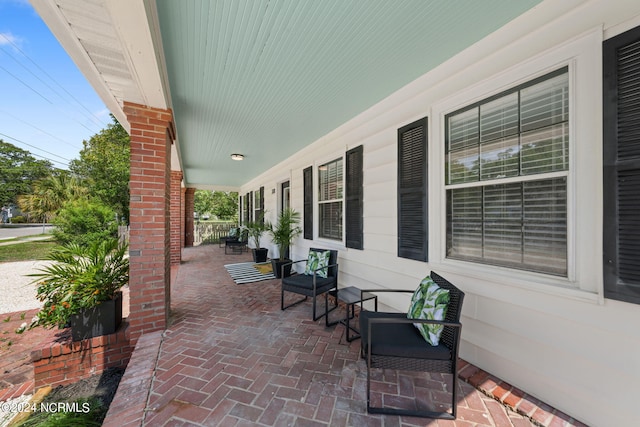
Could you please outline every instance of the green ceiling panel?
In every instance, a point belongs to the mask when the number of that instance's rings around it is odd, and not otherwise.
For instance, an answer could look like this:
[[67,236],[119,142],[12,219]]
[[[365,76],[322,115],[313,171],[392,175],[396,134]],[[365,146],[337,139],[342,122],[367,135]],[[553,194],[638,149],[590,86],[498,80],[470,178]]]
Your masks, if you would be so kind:
[[[432,0],[158,0],[157,4],[175,119],[183,155],[183,165],[187,182],[193,185],[203,184],[238,186],[331,131],[537,4],[539,0]],[[230,153],[241,152],[247,157],[241,164],[230,160]]]

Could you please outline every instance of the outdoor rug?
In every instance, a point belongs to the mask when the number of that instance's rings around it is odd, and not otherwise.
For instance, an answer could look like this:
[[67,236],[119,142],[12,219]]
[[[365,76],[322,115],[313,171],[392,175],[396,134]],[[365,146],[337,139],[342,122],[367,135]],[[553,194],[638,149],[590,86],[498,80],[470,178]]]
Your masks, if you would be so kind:
[[275,277],[271,269],[271,263],[258,264],[251,262],[247,262],[245,263],[241,263],[229,264],[224,266],[236,284],[243,284],[266,280],[274,279]]

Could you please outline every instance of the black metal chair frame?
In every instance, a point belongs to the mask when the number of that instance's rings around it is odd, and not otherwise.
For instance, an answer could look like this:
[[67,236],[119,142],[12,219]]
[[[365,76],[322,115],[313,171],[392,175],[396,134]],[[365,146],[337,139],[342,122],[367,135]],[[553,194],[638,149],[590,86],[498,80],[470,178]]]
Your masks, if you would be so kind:
[[233,254],[240,254],[244,251],[248,251],[248,230],[241,230],[240,234],[238,239],[233,240],[227,239],[225,241],[225,254],[228,254],[227,249],[231,248]]
[[[323,317],[338,307],[337,298],[335,301],[335,305],[329,308],[329,302],[328,295],[330,290],[337,290],[338,276],[337,252],[335,250],[327,250],[331,253],[329,266],[315,270],[312,275],[297,275],[296,281],[303,277],[307,277],[311,283],[311,287],[301,287],[286,283],[289,278],[284,276],[285,266],[296,264],[309,261],[307,259],[295,261],[281,265],[282,278],[281,285],[281,311],[305,301],[310,297],[313,297],[312,308],[312,312],[313,320],[315,321]],[[333,282],[331,286],[324,286],[318,289],[318,272],[324,268],[328,268],[328,277],[333,277]],[[284,299],[285,291],[304,295],[304,297],[285,306]],[[325,311],[320,315],[316,317],[317,309],[317,296],[322,295],[323,293],[325,297]],[[324,251],[326,249],[310,248],[310,251]]]
[[222,247],[223,243],[224,244],[226,248],[226,242],[229,241],[239,241],[240,229],[239,227],[231,227],[234,228],[238,231],[236,236],[225,235],[227,236],[221,236],[219,239],[219,247]]
[[[363,316],[363,309],[361,305],[361,332],[363,336],[361,343],[361,356],[366,357],[367,371],[367,409],[368,413],[446,419],[456,419],[457,407],[457,392],[458,370],[457,365],[461,328],[460,317],[464,293],[445,279],[431,271],[431,277],[438,286],[450,290],[450,301],[444,321],[413,319],[408,319],[404,313],[369,312]],[[383,369],[392,369],[453,374],[452,393],[452,413],[445,412],[377,407],[371,406],[371,372],[372,368]],[[439,324],[445,325],[440,340],[440,346],[445,346],[450,354],[448,359],[409,356],[403,353],[400,343],[397,354],[374,354],[372,338],[372,331],[377,325],[394,324],[398,328],[412,328],[419,337],[419,333],[413,325],[415,323]],[[373,289],[364,289],[360,292],[377,293],[381,292],[412,293],[415,290]],[[425,355],[431,350],[430,345],[425,341]]]

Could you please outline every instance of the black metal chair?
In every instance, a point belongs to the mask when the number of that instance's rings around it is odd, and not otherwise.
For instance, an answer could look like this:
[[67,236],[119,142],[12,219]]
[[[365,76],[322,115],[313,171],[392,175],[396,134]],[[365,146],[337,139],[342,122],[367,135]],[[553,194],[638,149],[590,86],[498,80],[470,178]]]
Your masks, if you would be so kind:
[[239,240],[240,232],[240,228],[236,227],[232,227],[229,231],[229,234],[225,236],[221,236],[219,239],[219,247],[226,246],[226,242],[229,241],[237,241]]
[[[327,313],[332,311],[338,306],[336,301],[334,306],[329,308],[328,292],[331,290],[337,290],[338,276],[337,250],[329,250],[330,254],[328,267],[327,278],[323,278],[318,275],[319,269],[309,275],[303,274],[296,274],[288,277],[284,277],[284,270],[286,265],[292,265],[303,262],[307,263],[307,259],[284,264],[281,268],[282,275],[281,290],[281,311],[290,307],[307,300],[309,296],[313,298],[313,306],[312,313],[314,321],[319,319]],[[324,293],[325,301],[326,310],[320,315],[316,317],[316,298]],[[298,294],[304,295],[304,298],[295,301],[285,306],[285,291]],[[310,248],[310,251],[323,252],[327,250],[315,248]]]
[[225,240],[225,254],[228,254],[227,249],[231,249],[231,254],[241,254],[244,250],[248,251],[248,235],[249,233],[247,229],[242,229],[240,233],[239,238],[235,240],[231,240],[229,239]]
[[[444,321],[408,319],[406,313],[395,313],[361,310],[360,314],[361,354],[366,359],[367,369],[367,412],[372,413],[447,419],[455,419],[457,407],[457,379],[458,375],[457,364],[459,343],[461,332],[460,315],[465,294],[445,279],[431,271],[430,277],[439,287],[449,290],[450,301]],[[371,406],[371,369],[391,369],[428,372],[444,373],[453,375],[451,412],[438,412],[426,409],[403,409]],[[433,346],[426,342],[413,323],[428,323],[445,325],[438,346]],[[415,290],[369,289],[360,292],[396,292],[413,293]]]

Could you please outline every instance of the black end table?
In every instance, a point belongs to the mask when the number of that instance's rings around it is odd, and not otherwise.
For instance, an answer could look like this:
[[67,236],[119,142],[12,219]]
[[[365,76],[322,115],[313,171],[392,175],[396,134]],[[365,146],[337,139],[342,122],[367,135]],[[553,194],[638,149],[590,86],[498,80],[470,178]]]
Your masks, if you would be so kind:
[[[373,299],[375,304],[375,309],[377,312],[378,304],[377,295],[366,292],[362,295],[360,289],[354,286],[343,288],[336,290],[328,291],[328,294],[336,298],[336,303],[341,302],[345,303],[346,309],[345,317],[335,321],[329,321],[329,315],[327,311],[328,304],[325,304],[325,321],[327,327],[335,325],[339,323],[344,324],[346,329],[346,337],[347,343],[359,338],[360,338],[360,331],[349,322],[354,318],[355,314],[354,306],[359,303]],[[354,335],[349,334],[354,331]]]

